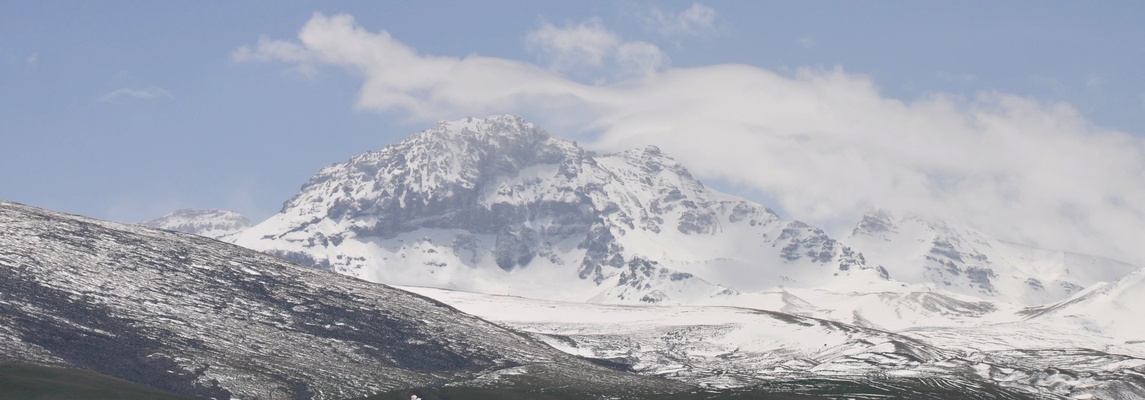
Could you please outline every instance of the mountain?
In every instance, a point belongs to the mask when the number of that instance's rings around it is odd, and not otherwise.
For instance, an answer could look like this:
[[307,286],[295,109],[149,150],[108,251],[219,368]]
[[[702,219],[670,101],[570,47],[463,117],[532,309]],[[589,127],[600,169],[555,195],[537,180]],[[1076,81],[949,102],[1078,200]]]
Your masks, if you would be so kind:
[[585,393],[652,393],[685,389],[686,385],[619,372],[553,349],[541,342],[461,312],[436,301],[393,288],[295,264],[251,250],[199,236],[88,219],[0,201],[0,362],[21,362],[56,367],[81,368],[175,394],[214,399],[349,398],[408,388],[447,385],[520,388],[557,387]]
[[251,226],[250,220],[239,214],[231,211],[213,210],[179,209],[160,218],[139,223],[144,226],[193,234],[212,238],[224,241],[232,241],[240,233]]
[[376,282],[425,286],[563,300],[634,303],[691,303],[784,285],[853,287],[887,280],[887,272],[868,264],[861,254],[827,236],[824,231],[797,221],[785,221],[762,205],[706,188],[676,161],[653,146],[602,156],[551,134],[515,115],[441,122],[400,142],[321,169],[276,215],[238,235],[234,243],[303,263]]
[[1113,281],[1134,271],[1137,266],[1105,258],[1063,251],[1039,249],[993,239],[969,227],[952,222],[909,214],[898,218],[888,211],[876,210],[865,215],[845,241],[867,258],[868,262],[882,266],[898,281],[913,284],[925,284],[937,289],[979,298],[1032,306],[1061,301],[1094,284]]
[[[382,393],[376,398],[408,398],[412,395],[448,393],[434,398],[668,398],[689,399],[725,396],[783,398],[1056,399],[1085,398],[1134,399],[1145,393],[1145,360],[1092,350],[1027,348],[979,351],[970,346],[939,346],[925,334],[897,333],[775,311],[713,306],[643,306],[572,303],[418,288],[406,288],[442,301],[300,265],[205,237],[94,220],[0,201],[0,364],[19,367],[4,373],[19,381],[10,390],[145,398],[167,396],[159,391],[203,399],[354,398]],[[1129,278],[1102,292],[1120,296],[1137,289]],[[978,336],[978,345],[994,343],[994,338]]]

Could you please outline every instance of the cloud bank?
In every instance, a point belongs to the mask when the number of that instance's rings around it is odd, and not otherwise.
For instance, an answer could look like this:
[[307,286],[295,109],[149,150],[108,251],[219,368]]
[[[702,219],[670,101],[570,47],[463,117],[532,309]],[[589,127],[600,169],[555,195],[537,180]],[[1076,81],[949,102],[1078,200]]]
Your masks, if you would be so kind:
[[240,61],[280,61],[307,68],[339,67],[363,77],[358,108],[406,113],[412,120],[431,120],[498,113],[520,113],[563,135],[590,132],[591,147],[608,151],[655,144],[687,165],[700,179],[725,181],[765,195],[788,217],[828,226],[850,225],[872,207],[922,213],[964,221],[992,236],[1021,243],[1104,255],[1138,263],[1145,261],[1145,141],[1140,138],[1095,126],[1070,105],[987,91],[969,99],[937,94],[908,102],[883,96],[871,78],[836,68],[804,68],[788,76],[748,65],[715,65],[697,68],[643,69],[616,72],[617,79],[583,84],[566,75],[565,64],[602,65],[627,43],[595,21],[559,27],[544,23],[525,40],[550,56],[550,68],[516,60],[473,55],[461,58],[423,55],[382,31],[371,32],[357,25],[351,16],[314,14],[295,40],[260,39],[256,46],[237,49],[232,57]]

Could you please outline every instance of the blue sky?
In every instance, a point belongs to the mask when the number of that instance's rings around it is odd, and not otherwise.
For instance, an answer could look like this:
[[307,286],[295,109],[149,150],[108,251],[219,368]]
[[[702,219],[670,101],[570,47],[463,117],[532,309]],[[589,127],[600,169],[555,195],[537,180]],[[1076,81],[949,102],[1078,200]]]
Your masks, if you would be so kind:
[[[757,199],[791,217],[829,225],[853,222],[861,211],[876,206],[947,214],[967,220],[996,236],[1047,246],[1064,246],[1131,259],[1142,256],[1126,244],[1141,238],[1145,199],[1145,146],[1145,4],[1138,2],[636,2],[348,2],[335,4],[287,2],[102,2],[4,1],[0,11],[0,199],[128,223],[153,218],[180,207],[232,209],[259,221],[273,213],[319,168],[396,141],[442,118],[514,112],[603,152],[647,144],[659,144],[714,186]],[[510,89],[495,98],[463,81],[476,75],[504,87],[543,87],[550,92]],[[387,80],[388,73],[432,70],[438,66],[469,73]],[[338,46],[357,42],[373,59]],[[411,50],[402,59],[385,52]],[[756,150],[727,155],[732,147]]]

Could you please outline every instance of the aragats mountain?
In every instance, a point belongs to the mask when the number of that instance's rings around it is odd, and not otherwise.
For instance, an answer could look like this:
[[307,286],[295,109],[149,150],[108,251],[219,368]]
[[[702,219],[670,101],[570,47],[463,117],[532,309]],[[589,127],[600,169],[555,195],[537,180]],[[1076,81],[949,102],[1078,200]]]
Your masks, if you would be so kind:
[[566,300],[605,302],[687,303],[789,284],[814,286],[886,280],[887,271],[867,263],[860,254],[830,238],[821,230],[796,221],[784,221],[764,206],[708,189],[677,162],[653,146],[609,155],[594,154],[512,115],[440,123],[395,145],[323,169],[276,215],[239,235],[236,244],[372,281]]
[[[1028,248],[997,241],[958,224],[909,215],[897,217],[886,211],[874,211],[863,218],[850,236],[841,241],[804,222],[784,220],[764,206],[710,189],[692,177],[685,167],[653,146],[611,154],[597,154],[548,133],[515,115],[441,122],[394,145],[322,169],[276,215],[234,237],[236,244],[370,281],[547,299],[604,303],[727,304],[755,306],[783,293],[779,306],[813,309],[792,294],[804,290],[900,294],[878,297],[877,303],[929,302],[956,314],[986,314],[996,308],[992,303],[967,310],[957,304],[982,300],[1029,306],[1064,300],[1085,287],[1114,280],[1134,270],[1134,266],[1096,257]],[[820,308],[837,309],[833,304],[819,304]]]

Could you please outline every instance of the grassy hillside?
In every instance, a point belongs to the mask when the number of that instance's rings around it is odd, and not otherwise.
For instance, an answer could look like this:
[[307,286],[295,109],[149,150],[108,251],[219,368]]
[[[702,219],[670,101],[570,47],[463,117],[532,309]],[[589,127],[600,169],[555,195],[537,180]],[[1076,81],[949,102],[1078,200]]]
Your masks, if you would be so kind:
[[0,399],[19,400],[72,400],[76,399],[95,400],[187,400],[192,398],[179,396],[86,370],[47,367],[18,363],[0,363]]

